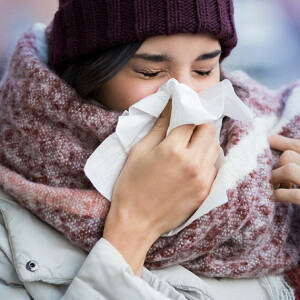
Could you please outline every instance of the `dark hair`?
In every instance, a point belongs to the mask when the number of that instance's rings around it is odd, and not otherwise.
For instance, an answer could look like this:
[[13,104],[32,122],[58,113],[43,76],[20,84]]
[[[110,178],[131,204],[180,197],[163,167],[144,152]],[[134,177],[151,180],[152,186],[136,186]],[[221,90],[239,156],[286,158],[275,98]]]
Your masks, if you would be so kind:
[[[69,65],[60,75],[64,80],[76,90],[79,95],[85,98],[87,97],[94,98],[93,95],[96,90],[98,90],[101,85],[110,79],[120,71],[132,57],[141,46],[142,42],[136,42],[106,50],[96,54],[89,56]],[[247,98],[249,95],[247,89],[233,82],[232,83],[236,94],[241,98]],[[228,78],[221,68],[220,73],[220,80]]]
[[102,51],[99,53],[89,56],[69,65],[66,69],[59,74],[65,81],[75,89],[80,96],[93,98],[93,93],[104,83],[110,79],[120,71],[132,57],[143,43],[138,41],[137,43],[132,43],[118,47]]

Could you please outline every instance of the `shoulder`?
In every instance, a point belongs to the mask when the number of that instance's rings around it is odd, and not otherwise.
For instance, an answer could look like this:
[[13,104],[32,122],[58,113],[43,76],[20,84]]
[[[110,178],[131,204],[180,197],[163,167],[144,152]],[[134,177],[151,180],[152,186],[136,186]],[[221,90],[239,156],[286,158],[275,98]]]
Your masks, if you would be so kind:
[[229,79],[233,84],[243,87],[249,90],[249,92],[253,92],[262,93],[273,95],[284,95],[291,92],[295,88],[300,86],[300,78],[293,81],[287,84],[284,84],[276,88],[272,88],[272,89],[264,85],[244,72],[240,70],[237,70],[230,73],[223,72],[225,73],[225,77]]
[[[281,114],[285,104],[286,100],[295,87],[300,85],[300,81],[299,80],[277,89],[272,89],[262,84],[256,80],[252,78],[247,74],[243,72],[238,70],[231,73],[225,73],[225,77],[229,79],[232,83],[236,90],[238,95],[244,103],[248,106],[255,112],[257,116],[264,116],[275,115],[279,116]],[[241,89],[242,93],[238,94]]]
[[[0,273],[0,295],[6,299],[30,299],[30,298],[25,289],[22,282],[19,278],[13,263],[13,252],[11,251],[8,231],[6,227],[7,220],[5,216],[5,210],[9,209],[6,204],[10,205],[14,205],[14,201],[11,197],[4,193],[0,189],[0,260],[1,264]],[[15,286],[19,287],[16,291]]]
[[226,78],[227,78],[231,81],[233,85],[241,87],[247,90],[250,94],[255,93],[272,94],[272,95],[276,93],[276,90],[271,89],[264,85],[248,75],[248,74],[240,70],[237,70],[230,73],[225,73]]
[[[0,190],[0,229],[3,233],[0,238],[0,248],[2,256],[6,257],[5,272],[5,277],[0,271],[0,282],[10,282],[13,288],[14,284],[22,285],[24,284],[30,289],[30,293],[39,299],[44,298],[43,294],[47,293],[54,296],[50,299],[60,299],[63,286],[67,287],[76,275],[80,267],[86,258],[86,254],[82,251],[68,242],[65,237],[48,225],[40,220],[29,211],[17,203],[14,198]],[[10,274],[14,274],[12,278],[6,278]]]

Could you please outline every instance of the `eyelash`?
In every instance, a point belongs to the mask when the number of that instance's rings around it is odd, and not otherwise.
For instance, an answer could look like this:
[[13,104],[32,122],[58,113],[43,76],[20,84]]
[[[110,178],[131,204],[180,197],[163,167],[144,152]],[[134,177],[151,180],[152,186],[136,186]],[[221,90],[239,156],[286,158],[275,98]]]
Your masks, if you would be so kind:
[[[154,78],[155,77],[160,73],[162,72],[160,71],[158,72],[151,73],[141,72],[137,72],[139,73],[146,77],[150,78]],[[195,70],[194,72],[201,76],[206,77],[204,76],[209,76],[211,74],[212,70],[206,71],[205,72],[201,71],[197,71]]]
[[160,72],[149,73],[143,72],[137,72],[139,73],[146,77],[152,78],[158,75]]
[[205,71],[193,71],[199,75],[203,76],[206,77],[204,76],[209,76],[211,74],[212,70],[207,71],[203,72]]

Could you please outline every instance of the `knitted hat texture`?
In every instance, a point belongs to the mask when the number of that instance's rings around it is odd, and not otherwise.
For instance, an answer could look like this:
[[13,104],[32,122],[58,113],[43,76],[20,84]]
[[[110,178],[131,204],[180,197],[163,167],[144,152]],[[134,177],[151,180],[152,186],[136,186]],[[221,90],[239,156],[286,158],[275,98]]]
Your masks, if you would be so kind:
[[232,0],[60,0],[59,7],[53,21],[50,51],[50,65],[58,70],[84,56],[96,53],[102,50],[130,43],[142,41],[151,36],[168,35],[179,33],[208,33],[219,39],[222,49],[222,59],[227,56],[237,43],[237,39],[233,17],[233,5]]

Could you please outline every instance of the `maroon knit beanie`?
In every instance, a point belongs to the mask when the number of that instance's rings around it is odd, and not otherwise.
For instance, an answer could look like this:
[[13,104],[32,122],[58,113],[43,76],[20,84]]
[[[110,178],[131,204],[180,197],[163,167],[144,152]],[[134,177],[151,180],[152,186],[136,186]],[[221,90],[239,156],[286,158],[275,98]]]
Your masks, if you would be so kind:
[[143,41],[148,37],[160,35],[169,35],[179,33],[208,33],[219,39],[222,49],[221,59],[229,55],[230,51],[236,46],[237,38],[233,18],[233,5],[232,0],[60,0],[59,8],[54,17],[50,50],[50,63],[53,68],[60,70],[68,64],[76,61],[80,58],[109,48],[134,42]]

